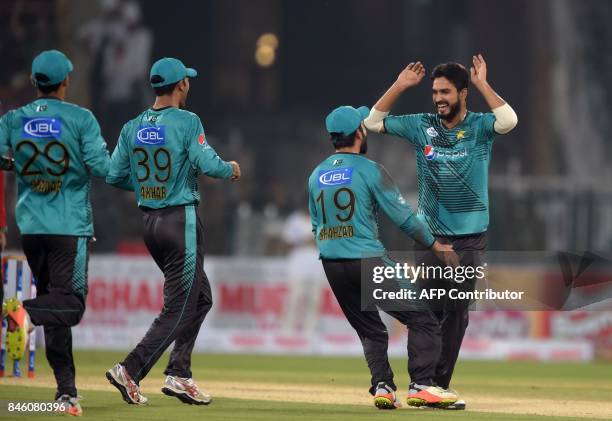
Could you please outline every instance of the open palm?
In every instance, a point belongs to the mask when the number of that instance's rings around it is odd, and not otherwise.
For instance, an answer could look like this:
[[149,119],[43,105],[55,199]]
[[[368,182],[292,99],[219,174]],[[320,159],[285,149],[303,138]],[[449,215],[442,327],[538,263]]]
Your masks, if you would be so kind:
[[470,69],[471,78],[472,82],[476,85],[484,83],[487,81],[487,66],[482,54],[478,54],[477,56],[473,56],[473,65]]
[[422,63],[419,61],[415,63],[410,63],[399,75],[397,79],[397,83],[406,88],[414,86],[421,82],[421,81],[425,75],[425,69]]

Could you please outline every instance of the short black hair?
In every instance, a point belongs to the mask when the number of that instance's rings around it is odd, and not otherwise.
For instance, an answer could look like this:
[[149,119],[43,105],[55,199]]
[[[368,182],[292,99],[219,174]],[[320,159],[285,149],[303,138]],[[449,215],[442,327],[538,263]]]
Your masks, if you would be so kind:
[[[175,87],[178,83],[178,80],[177,82],[162,86],[158,87],[153,87],[156,96],[160,96],[169,95],[173,92]],[[153,75],[150,80],[151,83],[159,83],[164,81],[164,80],[161,76],[157,75]]]
[[349,135],[345,135],[342,133],[331,133],[331,139],[333,146],[337,149],[354,146],[357,132],[357,130]]
[[454,85],[458,91],[468,88],[470,78],[469,74],[467,70],[464,66],[459,63],[454,62],[450,62],[437,65],[433,70],[431,76],[431,80],[433,80],[440,77],[444,77],[450,81]]
[[45,83],[50,81],[47,75],[40,73],[35,73],[33,77],[33,81],[38,90],[44,94],[49,94],[58,90],[62,82],[56,84],[50,85],[40,85],[41,82]]

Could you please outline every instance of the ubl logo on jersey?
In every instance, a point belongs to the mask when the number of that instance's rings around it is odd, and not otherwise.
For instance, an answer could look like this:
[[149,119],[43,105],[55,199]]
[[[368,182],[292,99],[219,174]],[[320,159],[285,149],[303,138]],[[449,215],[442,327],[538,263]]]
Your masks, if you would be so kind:
[[38,138],[42,139],[51,138],[58,138],[61,134],[61,120],[54,118],[42,117],[40,118],[25,118],[23,122],[23,131],[22,135],[27,138]]
[[352,178],[352,172],[353,168],[342,168],[344,169],[324,170],[320,171],[318,180],[319,184],[319,187],[329,187],[346,185],[351,184]]
[[136,138],[135,143],[140,145],[151,146],[165,145],[165,125],[160,125],[158,126],[140,126],[136,133]]

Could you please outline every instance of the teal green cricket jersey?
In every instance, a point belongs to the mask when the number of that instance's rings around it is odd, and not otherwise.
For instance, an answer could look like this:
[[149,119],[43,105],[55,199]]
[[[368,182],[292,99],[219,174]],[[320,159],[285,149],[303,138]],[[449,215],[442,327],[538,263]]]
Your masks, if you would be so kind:
[[426,226],[414,213],[384,167],[362,155],[347,153],[335,153],[319,164],[312,173],[309,179],[309,208],[313,232],[322,258],[333,259],[356,259],[368,257],[379,257],[385,254],[384,246],[379,239],[378,224],[378,213],[380,209],[387,214],[392,221],[415,240],[428,247],[435,241]]
[[408,140],[416,149],[418,190],[418,214],[423,216],[434,234],[453,236],[481,233],[487,230],[489,220],[488,173],[493,142],[496,133],[494,129],[495,117],[492,113],[480,113],[468,112],[462,123],[451,129],[446,129],[436,114],[415,114],[399,116],[389,116],[384,119],[385,132]]
[[158,110],[148,109],[134,119],[126,123],[121,132],[117,146],[111,157],[111,166],[106,182],[122,188],[135,191],[138,206],[156,209],[168,207],[195,204],[199,203],[200,197],[197,181],[198,171],[215,178],[230,178],[233,173],[231,165],[221,159],[207,141],[202,124],[198,116],[191,112],[173,107],[168,107]]
[[93,220],[90,200],[91,176],[106,177],[110,161],[107,145],[101,135],[98,122],[89,110],[53,97],[42,97],[29,104],[5,114],[0,120],[0,154],[5,154],[9,149],[13,151],[17,184],[16,220],[21,234],[45,234],[87,236],[93,236]]

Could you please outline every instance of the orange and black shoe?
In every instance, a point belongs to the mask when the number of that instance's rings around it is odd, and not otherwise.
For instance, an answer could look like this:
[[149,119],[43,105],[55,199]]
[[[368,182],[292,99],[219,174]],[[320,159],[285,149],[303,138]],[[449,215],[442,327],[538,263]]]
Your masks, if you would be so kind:
[[80,404],[81,396],[71,396],[67,394],[63,394],[55,399],[58,405],[57,412],[65,413],[69,415],[76,416],[83,416],[83,411]]
[[397,399],[394,390],[390,386],[383,382],[379,382],[377,385],[376,390],[374,397],[374,404],[377,408],[382,409],[395,409],[401,407],[401,403]]
[[3,315],[7,320],[7,327],[5,340],[6,342],[6,351],[12,360],[20,360],[23,356],[27,347],[28,334],[33,329],[29,316],[22,303],[17,298],[13,297],[6,300],[3,304]]
[[409,389],[407,400],[408,405],[414,407],[431,406],[439,408],[444,408],[453,405],[458,400],[458,396],[450,390],[444,389],[434,385],[420,385],[415,383],[411,383]]

